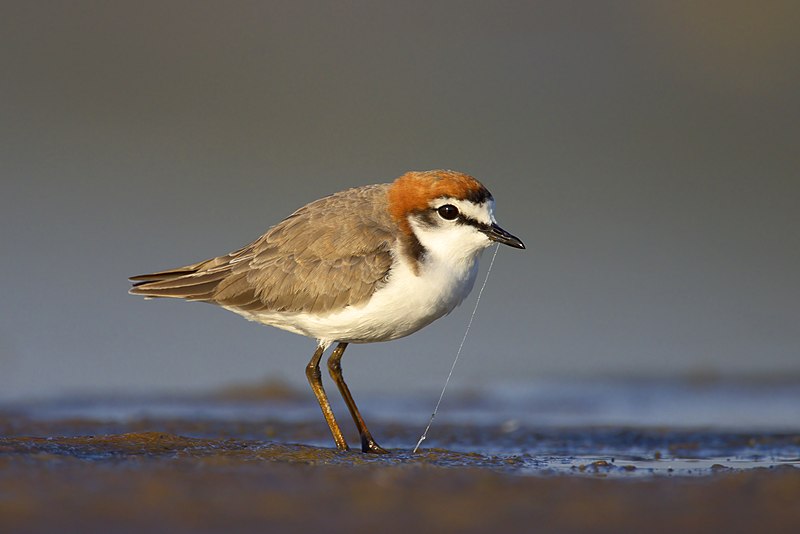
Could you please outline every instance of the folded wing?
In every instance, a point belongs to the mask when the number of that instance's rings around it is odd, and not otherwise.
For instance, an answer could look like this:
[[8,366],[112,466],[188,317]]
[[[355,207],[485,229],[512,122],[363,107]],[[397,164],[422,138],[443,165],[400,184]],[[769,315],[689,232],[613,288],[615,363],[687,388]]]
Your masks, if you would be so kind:
[[386,211],[386,184],[356,188],[329,196],[304,206],[252,243],[232,253],[175,269],[132,277],[133,286],[129,293],[151,297],[180,298],[193,301],[202,301],[251,312],[268,311],[321,313],[364,302],[387,280],[392,260],[391,252],[396,234],[393,221]]

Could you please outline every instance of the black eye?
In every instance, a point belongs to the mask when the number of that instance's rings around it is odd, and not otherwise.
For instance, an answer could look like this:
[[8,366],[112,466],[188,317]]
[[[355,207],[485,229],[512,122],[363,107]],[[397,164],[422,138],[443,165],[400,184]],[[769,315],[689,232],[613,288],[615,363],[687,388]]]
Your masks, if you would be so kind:
[[459,214],[459,211],[457,207],[449,204],[447,204],[438,208],[438,213],[443,219],[448,220],[453,220],[457,218]]

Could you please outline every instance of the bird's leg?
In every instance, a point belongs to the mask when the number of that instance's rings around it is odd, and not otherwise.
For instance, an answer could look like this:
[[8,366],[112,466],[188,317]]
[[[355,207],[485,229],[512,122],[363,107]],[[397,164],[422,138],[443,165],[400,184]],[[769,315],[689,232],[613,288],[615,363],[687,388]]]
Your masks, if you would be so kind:
[[323,414],[330,429],[337,447],[340,450],[350,450],[340,428],[337,423],[322,384],[319,364],[326,347],[320,345],[314,353],[306,368],[306,376],[317,399]]
[[348,344],[346,343],[339,343],[331,355],[328,360],[328,368],[331,376],[335,381],[344,400],[352,416],[360,435],[362,446],[362,451],[366,453],[388,453],[388,451],[379,446],[373,438],[364,421],[343,378],[341,363],[342,356]]

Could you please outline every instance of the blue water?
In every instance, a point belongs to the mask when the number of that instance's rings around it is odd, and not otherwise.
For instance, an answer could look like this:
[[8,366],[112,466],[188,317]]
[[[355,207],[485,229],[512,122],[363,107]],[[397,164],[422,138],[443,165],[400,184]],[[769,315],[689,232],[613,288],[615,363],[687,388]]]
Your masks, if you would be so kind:
[[[437,423],[492,425],[498,424],[535,426],[539,428],[593,426],[696,428],[755,431],[800,432],[800,382],[762,382],[722,381],[696,384],[680,380],[580,381],[559,380],[546,382],[495,385],[479,389],[448,389],[436,418]],[[310,392],[302,390],[288,399],[268,399],[242,402],[217,400],[212,396],[186,396],[178,397],[162,395],[99,397],[74,397],[4,405],[30,417],[47,419],[76,417],[120,421],[144,417],[160,418],[171,417],[250,420],[268,418],[292,421],[318,417],[319,410]],[[360,394],[356,390],[355,397],[362,411],[372,419],[411,424],[425,424],[438,398],[438,391],[417,392],[409,396]],[[343,407],[335,390],[329,393],[334,409]]]

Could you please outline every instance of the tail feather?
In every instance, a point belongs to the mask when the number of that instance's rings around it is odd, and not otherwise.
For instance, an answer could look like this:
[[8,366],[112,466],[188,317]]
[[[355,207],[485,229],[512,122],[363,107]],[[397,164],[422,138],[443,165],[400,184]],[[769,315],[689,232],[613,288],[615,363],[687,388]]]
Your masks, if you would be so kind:
[[227,273],[222,269],[214,269],[210,271],[204,269],[206,262],[191,266],[183,267],[176,269],[141,275],[134,276],[129,279],[134,283],[129,294],[139,295],[151,298],[179,298],[204,301],[212,300],[215,291],[220,282],[224,279]]
[[196,273],[196,270],[184,270],[175,270],[139,275],[129,277],[129,281],[133,282],[134,287],[154,281],[159,281],[177,278],[183,276],[191,275]]

